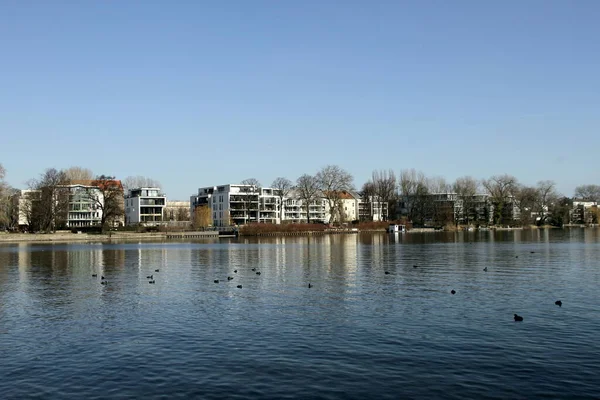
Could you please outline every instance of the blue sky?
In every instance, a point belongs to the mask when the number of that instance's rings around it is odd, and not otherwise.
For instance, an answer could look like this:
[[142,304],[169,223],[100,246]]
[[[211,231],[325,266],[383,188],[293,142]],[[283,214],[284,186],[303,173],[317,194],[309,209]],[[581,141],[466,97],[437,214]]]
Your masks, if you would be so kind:
[[600,182],[598,168],[600,105],[600,3],[596,1],[379,1],[113,1],[0,1],[0,161],[7,170],[7,182],[18,188],[47,168],[87,167],[96,173],[124,177],[142,175],[159,180],[170,199],[187,199],[201,186],[237,182],[253,176],[267,186],[279,175],[294,180],[304,173],[313,174],[327,164],[338,164],[353,174],[358,188],[368,179],[374,169],[415,169],[451,180],[468,174],[480,179],[503,173],[513,174],[525,185],[552,178],[561,192],[571,196],[575,185]]

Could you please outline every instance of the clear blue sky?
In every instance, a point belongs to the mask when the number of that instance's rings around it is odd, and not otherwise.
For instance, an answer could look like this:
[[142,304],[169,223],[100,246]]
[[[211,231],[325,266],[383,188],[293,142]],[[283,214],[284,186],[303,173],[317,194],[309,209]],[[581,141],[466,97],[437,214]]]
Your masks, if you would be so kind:
[[26,1],[0,1],[0,162],[7,168],[7,182],[18,188],[47,168],[87,167],[98,174],[147,176],[161,181],[170,199],[188,199],[200,186],[236,182],[253,176],[267,186],[279,175],[295,181],[302,173],[312,174],[326,164],[338,164],[353,174],[358,188],[368,179],[374,169],[418,169],[431,176],[444,176],[449,181],[467,174],[480,179],[503,173],[515,175],[522,183],[533,184],[542,179],[556,180],[558,190],[571,196],[575,185],[600,182],[598,166],[600,111],[600,2],[596,1],[383,1]]

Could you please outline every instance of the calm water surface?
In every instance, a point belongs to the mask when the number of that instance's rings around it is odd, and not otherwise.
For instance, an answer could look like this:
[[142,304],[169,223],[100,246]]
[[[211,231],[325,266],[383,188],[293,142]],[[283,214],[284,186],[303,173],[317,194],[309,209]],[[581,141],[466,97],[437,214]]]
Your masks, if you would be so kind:
[[[256,239],[187,243],[0,244],[0,392],[3,399],[42,398],[276,398],[380,398],[465,399],[600,398],[600,229],[389,235],[375,234]],[[514,312],[525,317],[522,323],[513,322]],[[154,275],[155,284],[148,284],[148,275]],[[100,285],[102,274],[109,284]],[[553,304],[560,298],[563,307]]]

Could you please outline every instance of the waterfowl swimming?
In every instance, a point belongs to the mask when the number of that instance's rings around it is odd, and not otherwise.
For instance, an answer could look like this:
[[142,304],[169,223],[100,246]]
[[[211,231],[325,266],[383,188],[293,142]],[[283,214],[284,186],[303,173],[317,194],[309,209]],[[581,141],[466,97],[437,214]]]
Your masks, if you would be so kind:
[[101,282],[102,285],[106,285],[108,282],[104,280],[102,281]]
[[256,272],[257,275],[261,275],[261,272],[259,271]]
[[101,276],[101,280],[105,280],[106,278],[103,276]]
[[253,268],[250,270],[255,271],[256,271],[256,268]]
[[150,282],[149,280],[149,284],[155,284],[155,280],[151,280]]
[[237,273],[239,271],[235,270],[234,269],[234,273]]
[[514,321],[518,322],[523,321],[523,317],[516,314],[514,314]]
[[151,276],[147,276],[147,279],[153,279],[153,275],[149,275]]
[[385,271],[386,276],[387,275],[391,273],[389,271]]
[[555,302],[555,305],[559,305],[557,306],[562,307],[562,301],[558,300]]
[[488,268],[486,267],[482,270],[486,272],[488,271]]
[[159,269],[155,269],[155,272],[159,272]]
[[217,280],[214,280],[214,283],[219,283],[219,282],[218,278]]
[[457,292],[455,290],[451,290],[451,294],[455,295],[454,294]]
[[308,288],[312,288],[313,285],[310,283],[308,284]]
[[530,251],[531,254],[534,254],[536,252],[534,251]]
[[230,276],[228,276],[227,279],[229,280],[233,280],[234,278]]
[[92,274],[92,277],[97,277],[97,274]]
[[241,289],[242,287],[242,285],[236,285],[238,286],[236,287]]
[[417,265],[413,265],[413,268],[417,268],[420,266]]

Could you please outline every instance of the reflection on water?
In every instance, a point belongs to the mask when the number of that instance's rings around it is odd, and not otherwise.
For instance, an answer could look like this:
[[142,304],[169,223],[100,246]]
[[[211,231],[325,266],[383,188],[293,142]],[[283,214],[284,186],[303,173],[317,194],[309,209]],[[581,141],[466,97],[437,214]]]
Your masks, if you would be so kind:
[[[596,377],[600,370],[600,346],[595,338],[599,329],[597,286],[600,281],[600,238],[598,229],[545,230],[406,234],[372,234],[224,239],[193,243],[180,242],[154,243],[5,244],[0,246],[0,373],[3,398],[157,397],[206,398],[538,398],[543,396],[565,398],[596,398],[600,390]],[[526,319],[518,324],[511,319],[515,311]],[[561,308],[553,304],[556,299],[564,300]],[[157,284],[147,284],[152,274]],[[109,284],[100,285],[101,275]]]

